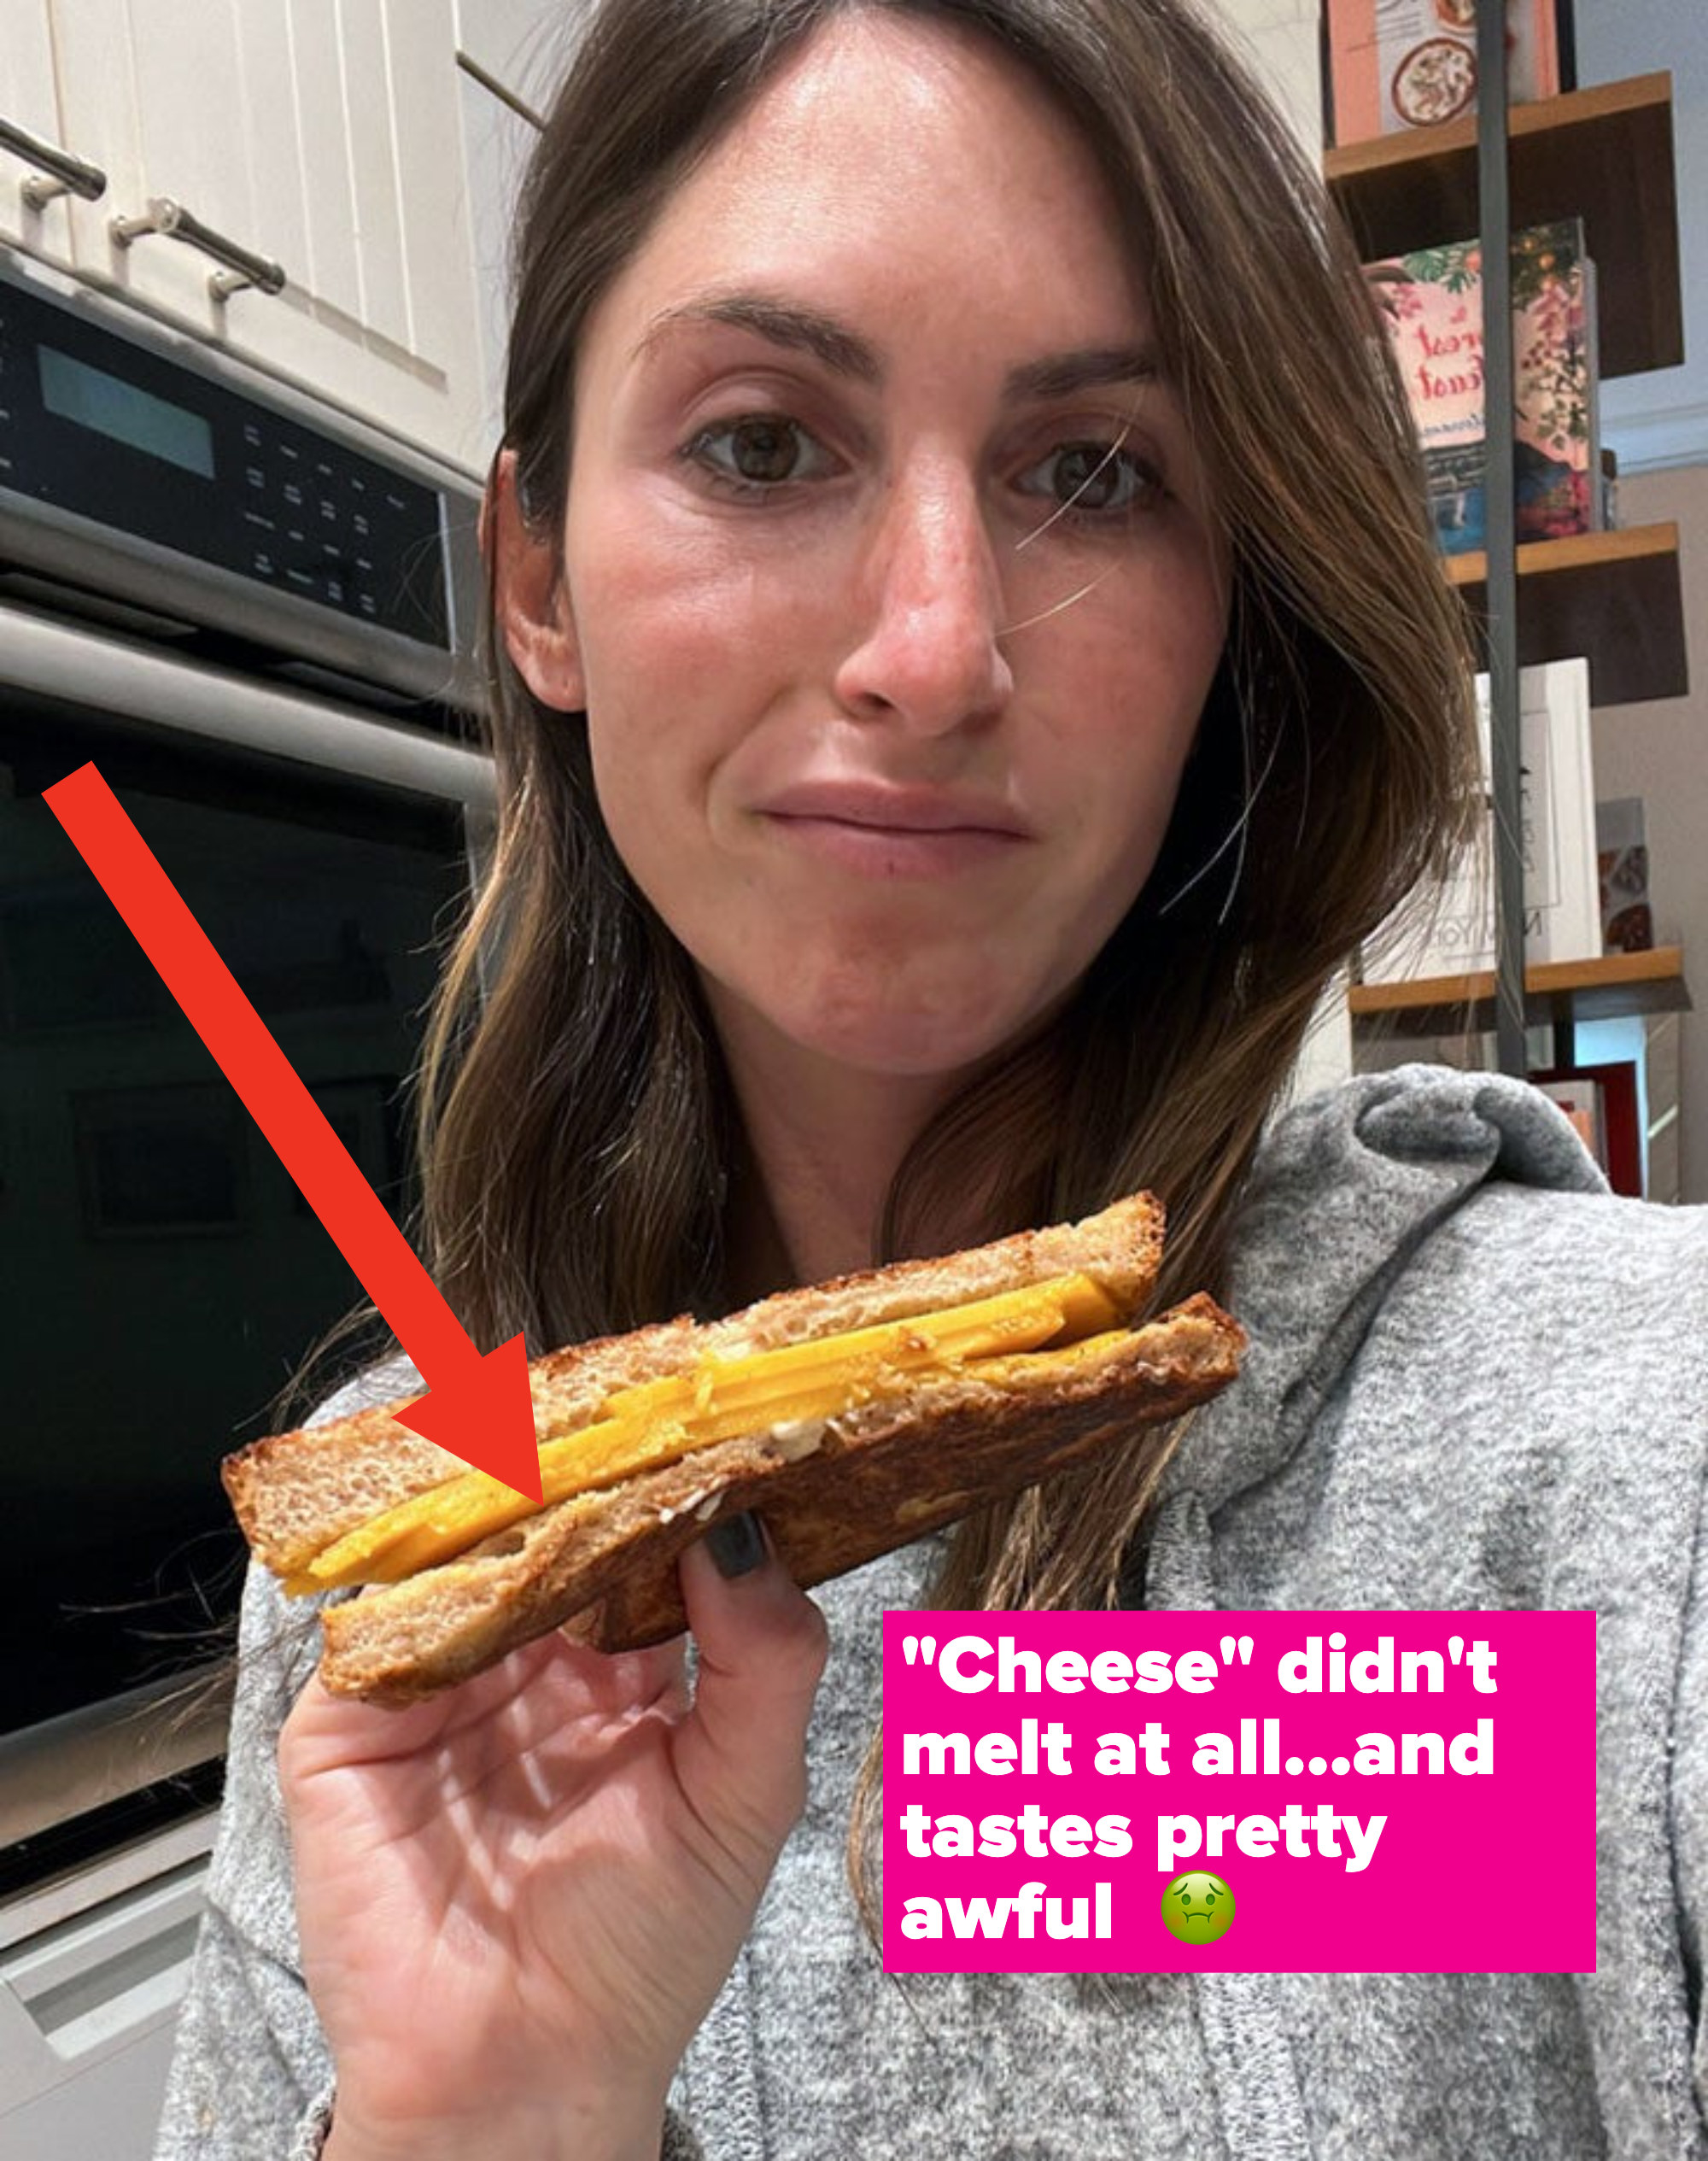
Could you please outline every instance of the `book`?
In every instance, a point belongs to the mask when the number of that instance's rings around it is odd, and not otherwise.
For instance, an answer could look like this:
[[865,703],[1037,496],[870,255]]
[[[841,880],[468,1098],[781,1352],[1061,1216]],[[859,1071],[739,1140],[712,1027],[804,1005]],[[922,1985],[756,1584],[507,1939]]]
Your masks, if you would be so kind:
[[1621,523],[1618,464],[1617,452],[1604,444],[1600,452],[1601,504],[1600,529],[1610,531],[1617,530]]
[[1578,1075],[1568,1078],[1532,1074],[1532,1083],[1563,1111],[1588,1152],[1606,1169],[1605,1115],[1601,1088],[1597,1082]]
[[[1327,0],[1326,27],[1331,141],[1342,145],[1413,128],[1437,126],[1477,109],[1476,0]],[[1571,45],[1569,26],[1564,39],[1558,0],[1506,0],[1509,93],[1515,102],[1554,96],[1569,83],[1562,61]]]
[[1532,1073],[1529,1078],[1564,1110],[1606,1173],[1615,1192],[1638,1199],[1645,1197],[1636,1063],[1633,1059],[1570,1068],[1556,1068]]
[[[1594,267],[1585,251],[1582,220],[1572,219],[1523,230],[1512,237],[1515,407],[1515,508],[1520,543],[1601,530],[1606,506],[1601,480]],[[1486,546],[1486,377],[1481,245],[1467,239],[1367,263],[1365,272],[1380,307],[1419,433],[1437,539],[1445,553],[1477,553]]]
[[[1588,661],[1578,659],[1521,671],[1521,817],[1524,872],[1524,952],[1527,964],[1597,958],[1602,951]],[[1486,844],[1469,849],[1444,882],[1419,890],[1366,946],[1362,957],[1364,981],[1387,982],[1486,970],[1495,967],[1494,894]],[[1488,677],[1477,678],[1485,787],[1491,786]]]
[[1649,890],[1649,870],[1643,803],[1641,798],[1621,798],[1598,803],[1596,810],[1599,879],[1604,950],[1608,952],[1630,952],[1651,950],[1654,944],[1654,927]]

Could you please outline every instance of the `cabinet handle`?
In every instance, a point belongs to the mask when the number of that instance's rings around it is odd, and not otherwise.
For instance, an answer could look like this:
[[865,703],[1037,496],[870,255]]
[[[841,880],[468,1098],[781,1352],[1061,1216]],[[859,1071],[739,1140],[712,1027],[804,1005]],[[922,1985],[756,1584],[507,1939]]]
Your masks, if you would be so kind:
[[279,264],[247,249],[203,224],[192,213],[170,197],[150,198],[145,215],[110,220],[109,230],[114,243],[124,249],[149,234],[161,234],[191,245],[228,267],[210,276],[208,288],[215,300],[223,302],[237,291],[254,288],[269,295],[277,295],[287,285],[286,273]]
[[44,141],[9,120],[0,118],[0,145],[51,176],[32,173],[21,182],[19,192],[28,207],[38,212],[61,196],[70,193],[87,201],[98,200],[108,186],[107,176],[100,168],[51,143]]

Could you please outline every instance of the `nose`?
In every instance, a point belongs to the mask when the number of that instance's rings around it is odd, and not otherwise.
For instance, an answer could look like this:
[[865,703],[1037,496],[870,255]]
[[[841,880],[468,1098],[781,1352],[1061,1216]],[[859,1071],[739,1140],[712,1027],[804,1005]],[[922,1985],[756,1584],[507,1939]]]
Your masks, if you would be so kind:
[[893,716],[917,733],[936,735],[990,720],[1002,712],[1014,692],[1013,672],[997,642],[1003,589],[973,477],[945,459],[918,461],[892,485],[866,540],[859,586],[865,614],[858,641],[839,666],[834,689],[844,709],[857,715]]

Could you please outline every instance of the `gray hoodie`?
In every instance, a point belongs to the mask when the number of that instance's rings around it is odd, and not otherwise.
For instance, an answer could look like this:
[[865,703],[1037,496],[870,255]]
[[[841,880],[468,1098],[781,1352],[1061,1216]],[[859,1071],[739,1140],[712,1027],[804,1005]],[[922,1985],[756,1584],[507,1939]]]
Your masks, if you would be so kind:
[[[1149,1608],[1594,1608],[1599,1624],[1599,1964],[1594,1976],[884,1977],[847,1892],[842,1854],[852,1780],[878,1714],[880,1614],[925,1596],[930,1555],[916,1548],[822,1590],[834,1646],[810,1748],[813,1791],[734,1972],[681,2068],[666,2161],[823,2161],[828,2155],[967,2157],[967,2161],[1547,2161],[1708,2156],[1708,2041],[1699,2041],[1700,1930],[1708,1906],[1708,1604],[1697,1588],[1708,1425],[1708,1211],[1655,1209],[1611,1198],[1563,1119],[1532,1091],[1491,1078],[1415,1067],[1313,1099],[1276,1127],[1245,1203],[1227,1300],[1253,1338],[1240,1384],[1196,1418],[1168,1473],[1132,1593]],[[226,1811],[158,2151],[160,2161],[311,2161],[325,2119],[330,2067],[296,1970],[286,1842],[272,1761],[276,1731],[313,1653],[281,1651],[278,1594],[259,1574],[249,1584]]]

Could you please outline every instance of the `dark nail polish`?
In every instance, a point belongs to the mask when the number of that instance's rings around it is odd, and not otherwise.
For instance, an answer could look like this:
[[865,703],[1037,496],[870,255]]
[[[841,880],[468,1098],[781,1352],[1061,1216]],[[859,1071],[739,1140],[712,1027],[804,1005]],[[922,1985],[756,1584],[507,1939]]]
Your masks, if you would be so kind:
[[719,1572],[726,1578],[735,1578],[757,1567],[766,1557],[765,1541],[755,1515],[744,1512],[714,1524],[705,1535],[705,1543]]

